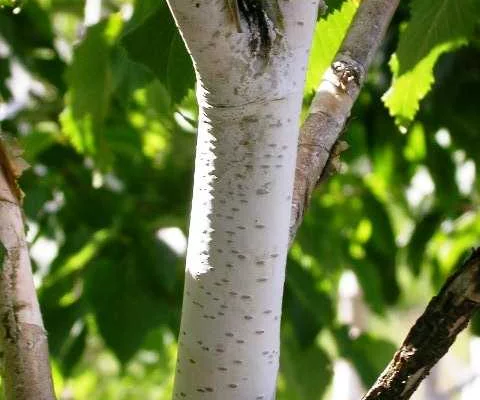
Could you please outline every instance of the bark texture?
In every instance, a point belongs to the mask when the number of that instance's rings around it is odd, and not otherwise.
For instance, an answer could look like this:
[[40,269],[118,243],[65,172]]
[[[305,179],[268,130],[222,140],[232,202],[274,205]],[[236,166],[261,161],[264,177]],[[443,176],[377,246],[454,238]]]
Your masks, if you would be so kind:
[[311,106],[310,112],[302,127],[299,139],[290,229],[290,242],[292,242],[301,223],[312,194],[322,177],[327,173],[325,169],[328,164],[332,164],[341,152],[346,148],[344,144],[338,141],[343,131],[353,105],[359,93],[371,62],[382,40],[393,15],[399,4],[399,0],[363,0],[331,67],[326,72],[316,94]]
[[20,204],[21,200],[21,193],[16,184],[19,161],[15,161],[16,154],[9,155],[0,141],[0,267],[0,326],[2,358],[2,374],[6,400],[50,400],[55,398],[48,359],[48,346],[46,333],[43,324],[34,286],[27,244],[25,239],[23,215]]
[[409,399],[437,361],[447,352],[459,333],[465,328],[473,315],[480,307],[480,249],[476,249],[457,272],[448,279],[437,296],[432,299],[422,316],[418,319],[400,348],[396,353],[388,366],[362,400],[405,400]]
[[173,399],[272,400],[275,396],[279,358],[280,318],[284,280],[299,121],[307,60],[317,12],[318,1],[287,2],[274,0],[208,1],[170,0],[169,4],[196,67],[197,79],[197,95],[200,111],[185,287]]

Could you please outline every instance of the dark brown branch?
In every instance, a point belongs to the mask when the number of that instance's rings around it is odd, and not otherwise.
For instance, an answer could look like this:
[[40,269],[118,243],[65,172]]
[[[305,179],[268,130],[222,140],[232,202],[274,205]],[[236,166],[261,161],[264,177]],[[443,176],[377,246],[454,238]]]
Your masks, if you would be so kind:
[[363,0],[331,67],[326,72],[316,94],[311,106],[310,113],[301,129],[298,150],[290,229],[290,242],[292,242],[297,230],[300,225],[312,194],[316,187],[321,177],[325,175],[324,171],[327,164],[336,158],[340,149],[337,145],[335,153],[334,147],[342,133],[353,104],[358,96],[368,69],[375,53],[381,42],[392,17],[400,0]]
[[475,250],[472,254],[459,269],[446,282],[437,296],[432,299],[424,313],[415,323],[401,347],[396,353],[388,366],[362,400],[406,400],[410,398],[430,370],[446,353],[454,342],[457,336],[467,325],[473,315],[480,307],[480,248]]

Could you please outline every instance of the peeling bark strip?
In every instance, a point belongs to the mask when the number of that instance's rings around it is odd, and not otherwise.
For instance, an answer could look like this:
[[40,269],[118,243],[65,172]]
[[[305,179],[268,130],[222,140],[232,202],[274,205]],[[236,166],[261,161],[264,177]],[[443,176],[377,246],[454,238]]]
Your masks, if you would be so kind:
[[12,157],[8,154],[12,152],[6,149],[8,148],[2,144],[2,141],[0,137],[0,168],[3,175],[11,191],[14,195],[17,200],[21,201],[23,196],[21,191],[17,183],[18,174],[15,170],[14,164],[13,166],[11,160]]
[[298,150],[290,229],[290,243],[292,243],[311,197],[321,178],[325,177],[324,171],[327,165],[338,158],[339,152],[345,148],[344,144],[336,145],[343,131],[353,105],[359,93],[372,59],[382,40],[392,17],[400,0],[363,0],[357,12],[345,38],[331,66],[326,72],[316,94],[311,106],[310,113],[301,129]]
[[[0,167],[0,245],[2,257],[0,257],[2,266],[0,270],[0,342],[2,358],[2,376],[4,384],[5,396],[7,400],[51,400],[55,398],[48,359],[48,345],[33,282],[27,244],[25,240],[23,217],[20,205],[21,192],[16,183],[16,178],[22,168],[21,160],[9,158],[0,140]],[[20,155],[18,151],[12,155]]]
[[447,352],[459,333],[466,327],[474,312],[480,308],[480,247],[472,252],[472,254],[458,270],[446,282],[437,296],[432,299],[424,313],[417,321],[393,359],[374,385],[363,398],[363,400],[408,400],[421,382],[440,358]]

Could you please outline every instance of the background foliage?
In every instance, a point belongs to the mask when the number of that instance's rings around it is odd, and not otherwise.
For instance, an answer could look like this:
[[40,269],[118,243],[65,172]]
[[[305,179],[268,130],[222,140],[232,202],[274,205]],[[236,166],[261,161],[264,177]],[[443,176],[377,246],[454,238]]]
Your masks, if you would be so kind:
[[[164,0],[103,0],[103,18],[91,27],[84,26],[84,1],[75,0],[0,1],[0,118],[2,135],[19,139],[31,166],[21,180],[35,274],[52,353],[57,391],[62,399],[168,399],[171,388],[183,282],[184,251],[182,234],[186,235],[191,193],[197,112],[194,94],[194,70]],[[342,172],[331,179],[316,195],[289,257],[284,307],[282,368],[279,383],[279,400],[323,399],[331,377],[333,360],[343,356],[355,365],[365,385],[370,384],[395,350],[387,324],[391,316],[412,305],[423,304],[480,238],[479,189],[476,173],[480,161],[478,95],[480,91],[480,3],[476,0],[403,1],[373,66],[344,136],[351,146],[345,154]],[[305,111],[324,69],[328,66],[358,5],[358,0],[336,0],[318,21],[305,91]],[[344,271],[354,271],[363,289],[365,301],[377,324],[356,338],[337,320],[338,284]]]

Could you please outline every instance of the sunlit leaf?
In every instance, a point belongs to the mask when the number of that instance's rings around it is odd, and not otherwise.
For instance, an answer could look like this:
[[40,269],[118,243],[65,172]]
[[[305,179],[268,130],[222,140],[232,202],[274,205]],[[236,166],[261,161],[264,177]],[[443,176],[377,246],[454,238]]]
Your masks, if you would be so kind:
[[480,3],[476,0],[440,0],[433,4],[428,0],[414,0],[411,4],[412,17],[405,30],[401,32],[397,51],[392,57],[390,64],[393,75],[392,85],[384,96],[384,101],[391,114],[399,124],[407,123],[414,118],[419,108],[419,103],[429,91],[434,81],[434,67],[438,59],[442,54],[456,49],[466,44],[474,29],[480,15]]
[[340,9],[334,11],[327,15],[318,22],[315,30],[312,47],[310,55],[305,88],[307,92],[315,90],[319,84],[322,76],[327,68],[328,68],[340,46],[344,36],[349,26],[358,6],[358,1],[352,0],[347,0],[342,5]]
[[422,161],[425,157],[427,151],[426,147],[425,132],[422,125],[416,122],[408,132],[408,140],[404,152],[405,157],[410,161],[417,162]]
[[112,90],[112,72],[110,64],[110,54],[122,27],[122,20],[119,15],[113,15],[108,19],[89,28],[85,38],[75,50],[73,62],[67,73],[67,79],[70,86],[66,96],[66,107],[61,116],[62,130],[78,152],[94,156],[103,152],[102,157],[99,161],[103,164],[107,163],[105,159],[107,149],[102,137],[102,127],[109,110]]

